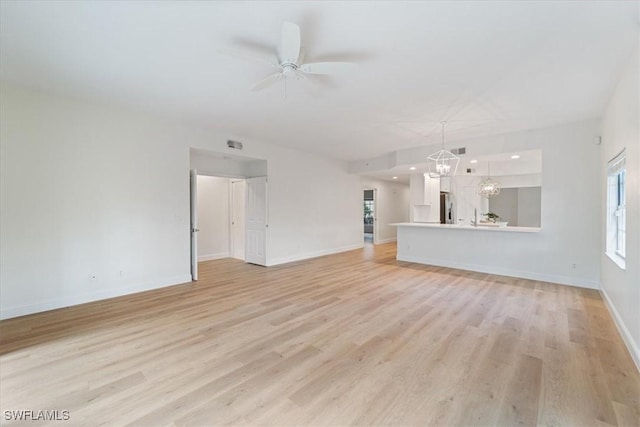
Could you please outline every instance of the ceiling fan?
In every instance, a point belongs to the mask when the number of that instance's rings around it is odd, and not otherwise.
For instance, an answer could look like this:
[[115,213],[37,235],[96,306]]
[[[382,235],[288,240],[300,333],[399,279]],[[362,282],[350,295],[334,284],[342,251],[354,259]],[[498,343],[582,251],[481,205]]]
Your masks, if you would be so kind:
[[305,53],[301,45],[300,27],[294,23],[284,22],[282,28],[282,32],[280,44],[274,55],[261,55],[255,52],[249,51],[242,51],[231,49],[221,49],[220,53],[244,59],[262,63],[278,69],[278,71],[268,76],[260,81],[252,87],[252,91],[258,91],[273,85],[282,80],[290,78],[294,78],[298,80],[305,79],[310,74],[331,74],[339,72],[353,65],[351,62],[341,62],[337,61],[325,62],[315,62],[303,63]]

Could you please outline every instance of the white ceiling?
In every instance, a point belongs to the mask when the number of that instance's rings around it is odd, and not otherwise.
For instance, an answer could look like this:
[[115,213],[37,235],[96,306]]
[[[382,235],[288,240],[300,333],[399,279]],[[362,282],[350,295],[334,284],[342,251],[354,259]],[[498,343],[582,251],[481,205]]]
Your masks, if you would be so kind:
[[[439,141],[441,120],[447,120],[447,141],[451,141],[596,117],[600,116],[638,36],[638,2],[533,1],[529,2],[286,2],[193,2],[1,1],[0,6],[0,78],[17,84],[147,111],[261,140],[326,154],[344,160],[367,158],[402,149]],[[316,79],[318,96],[310,96],[299,82],[289,82],[286,100],[283,83],[259,92],[250,92],[252,85],[273,71],[269,67],[219,55],[218,48],[251,48],[264,53],[275,49],[279,41],[281,24],[286,20],[300,24],[307,60],[357,60],[357,67],[338,76]]]

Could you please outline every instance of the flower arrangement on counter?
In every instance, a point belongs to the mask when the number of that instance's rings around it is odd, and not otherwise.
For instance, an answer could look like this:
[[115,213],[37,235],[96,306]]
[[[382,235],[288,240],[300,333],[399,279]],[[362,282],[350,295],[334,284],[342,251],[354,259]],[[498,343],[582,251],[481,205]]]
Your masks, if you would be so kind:
[[497,214],[492,212],[488,212],[488,213],[481,214],[486,217],[488,222],[496,223],[500,218],[501,217]]

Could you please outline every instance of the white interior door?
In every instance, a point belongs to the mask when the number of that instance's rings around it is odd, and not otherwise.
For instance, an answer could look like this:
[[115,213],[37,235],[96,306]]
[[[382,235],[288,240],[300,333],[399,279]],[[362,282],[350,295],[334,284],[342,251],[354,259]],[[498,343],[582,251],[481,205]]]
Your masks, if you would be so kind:
[[198,230],[197,211],[197,174],[196,170],[190,170],[190,225],[191,247],[191,272],[192,280],[198,280],[198,268],[197,237]]
[[245,236],[245,261],[251,263],[266,266],[266,260],[267,230],[268,227],[267,216],[267,177],[259,177],[246,179],[246,193],[245,216],[246,221]]
[[242,180],[231,182],[231,233],[232,257],[243,260],[245,259],[245,211],[246,183]]

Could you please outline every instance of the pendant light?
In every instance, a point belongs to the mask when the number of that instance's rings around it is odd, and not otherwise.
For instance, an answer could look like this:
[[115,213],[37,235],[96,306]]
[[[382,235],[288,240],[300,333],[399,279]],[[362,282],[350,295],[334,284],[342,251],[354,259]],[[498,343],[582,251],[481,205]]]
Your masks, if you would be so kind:
[[499,182],[495,181],[490,178],[490,162],[487,162],[488,168],[488,174],[487,178],[481,181],[478,187],[478,194],[484,197],[490,198],[499,194],[501,189],[501,186]]
[[441,122],[442,130],[442,149],[432,154],[427,157],[427,162],[429,177],[436,178],[454,176],[456,173],[460,158],[449,151],[444,149],[444,130],[446,122]]

